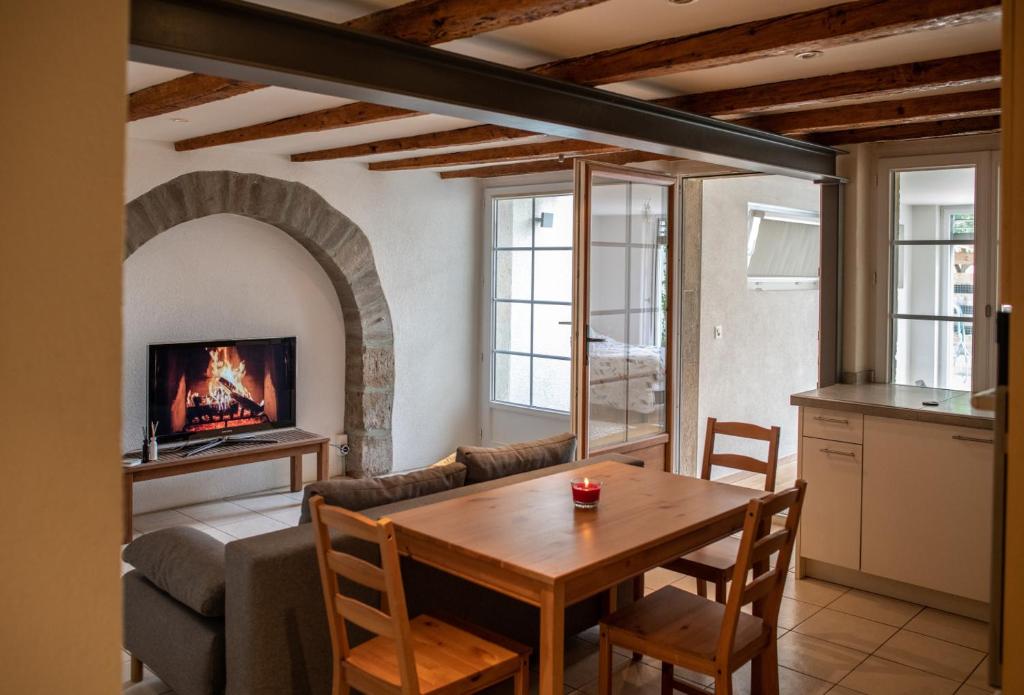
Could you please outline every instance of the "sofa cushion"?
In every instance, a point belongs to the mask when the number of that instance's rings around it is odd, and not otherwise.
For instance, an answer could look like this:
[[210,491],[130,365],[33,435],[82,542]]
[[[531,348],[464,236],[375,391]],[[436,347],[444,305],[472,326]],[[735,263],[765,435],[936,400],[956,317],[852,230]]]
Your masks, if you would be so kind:
[[456,459],[467,467],[466,484],[474,484],[551,466],[571,462],[575,454],[576,438],[571,432],[552,437],[493,448],[477,447],[458,447]]
[[299,524],[311,522],[309,500],[314,494],[323,496],[327,504],[333,505],[356,511],[456,488],[463,486],[466,478],[466,468],[462,463],[453,462],[446,465],[436,465],[408,472],[373,478],[342,478],[312,483],[305,487]]
[[127,545],[123,552],[123,559],[153,584],[201,615],[209,617],[223,616],[225,605],[225,564],[223,543],[194,528],[180,526],[157,530],[139,537]]

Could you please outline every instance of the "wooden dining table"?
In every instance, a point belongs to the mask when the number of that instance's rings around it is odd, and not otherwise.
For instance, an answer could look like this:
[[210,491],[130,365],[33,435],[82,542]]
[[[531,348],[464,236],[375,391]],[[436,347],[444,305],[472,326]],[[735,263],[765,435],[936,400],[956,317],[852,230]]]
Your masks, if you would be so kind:
[[[665,473],[620,462],[598,460],[593,464],[393,514],[399,551],[416,560],[540,608],[539,662],[541,695],[563,694],[564,642],[565,607],[605,591],[614,609],[614,587],[670,560],[741,529],[746,502],[762,493],[751,489]],[[599,505],[594,510],[575,510],[570,493],[570,479],[584,476],[603,482]]]

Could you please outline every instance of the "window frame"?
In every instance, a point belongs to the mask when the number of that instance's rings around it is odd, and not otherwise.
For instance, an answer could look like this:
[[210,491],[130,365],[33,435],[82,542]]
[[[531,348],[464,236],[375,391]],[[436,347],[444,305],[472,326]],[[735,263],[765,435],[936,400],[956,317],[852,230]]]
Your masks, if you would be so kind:
[[[950,154],[885,157],[878,159],[875,177],[875,267],[874,276],[875,350],[876,380],[892,384],[895,374],[895,324],[899,319],[926,320],[942,323],[970,323],[972,327],[971,391],[976,392],[994,386],[994,363],[992,351],[983,347],[994,344],[994,319],[997,303],[996,259],[998,239],[997,221],[998,217],[996,183],[999,151],[985,150]],[[895,223],[894,177],[896,173],[919,170],[968,168],[973,166],[975,173],[974,209],[974,239],[924,240],[904,240],[898,243],[893,234]],[[939,316],[895,313],[897,278],[896,250],[898,246],[929,245],[934,246],[953,245],[958,243],[973,243],[975,251],[975,279],[972,317]],[[954,205],[942,206],[954,210],[962,206]],[[987,315],[986,307],[991,307],[991,315]]]
[[[496,256],[495,252],[507,248],[495,246],[495,213],[497,201],[504,199],[551,197],[566,195],[570,196],[574,194],[572,182],[562,183],[513,186],[484,189],[483,243],[482,247],[481,340],[480,360],[481,370],[482,439],[490,439],[488,410],[498,410],[523,413],[566,421],[570,412],[548,408],[497,400],[494,391],[495,355],[499,353],[524,356],[531,359],[530,384],[531,404],[533,400],[533,368],[532,359],[536,357],[561,360],[571,363],[571,356],[559,356],[533,352],[533,335],[532,306],[536,304],[568,306],[572,317],[572,298],[566,302],[532,299],[533,286],[531,277],[531,300],[496,299],[494,283]],[[495,343],[496,309],[498,301],[513,304],[526,304],[531,306],[531,353],[511,350],[497,350]],[[572,247],[538,247],[542,250],[568,250],[573,253]],[[534,252],[538,246],[516,247]]]

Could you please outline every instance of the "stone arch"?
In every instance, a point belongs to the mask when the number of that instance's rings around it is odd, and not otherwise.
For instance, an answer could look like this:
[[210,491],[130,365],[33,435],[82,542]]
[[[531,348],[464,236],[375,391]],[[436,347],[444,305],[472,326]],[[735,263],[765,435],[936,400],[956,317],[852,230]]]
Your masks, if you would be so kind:
[[178,176],[133,199],[126,207],[125,259],[153,237],[183,222],[219,213],[242,215],[275,226],[290,235],[314,257],[330,278],[339,298],[345,325],[345,430],[349,436],[351,451],[346,461],[346,472],[355,476],[375,475],[392,470],[392,416],[394,389],[393,331],[389,308],[380,283],[369,242],[360,228],[312,189],[300,183],[258,175],[224,171],[197,171]]

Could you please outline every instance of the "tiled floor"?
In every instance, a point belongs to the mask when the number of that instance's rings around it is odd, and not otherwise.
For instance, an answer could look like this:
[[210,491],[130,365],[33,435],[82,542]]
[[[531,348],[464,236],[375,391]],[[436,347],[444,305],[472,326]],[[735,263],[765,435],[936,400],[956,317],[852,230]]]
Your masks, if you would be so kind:
[[[851,694],[886,695],[918,694],[937,695],[992,693],[986,684],[987,625],[978,621],[813,579],[797,580],[793,574],[787,584],[779,619],[780,691],[785,695]],[[191,525],[225,542],[297,524],[302,493],[277,491],[135,516],[136,535],[173,525]],[[565,677],[566,693],[594,695],[597,691],[597,628],[568,640]],[[622,695],[658,695],[660,691],[660,664],[648,659],[632,664],[623,652],[616,659],[613,692]],[[148,671],[140,684],[130,684],[128,654],[123,654],[124,693],[143,695],[171,694],[170,688]],[[648,593],[669,584],[694,591],[694,580],[659,568],[645,574]],[[734,679],[737,694],[749,693],[749,669],[744,667]],[[679,670],[679,675],[711,692],[711,679]]]

